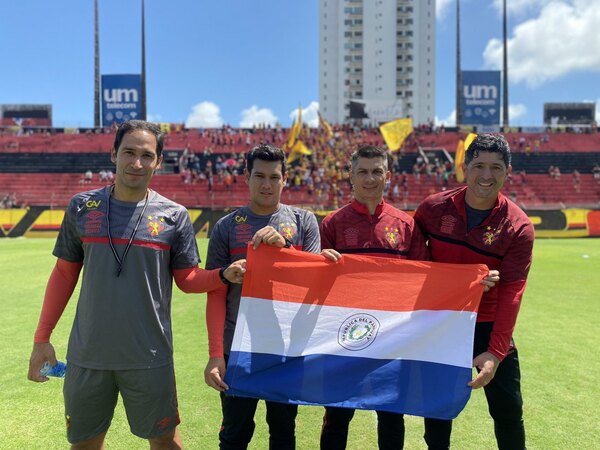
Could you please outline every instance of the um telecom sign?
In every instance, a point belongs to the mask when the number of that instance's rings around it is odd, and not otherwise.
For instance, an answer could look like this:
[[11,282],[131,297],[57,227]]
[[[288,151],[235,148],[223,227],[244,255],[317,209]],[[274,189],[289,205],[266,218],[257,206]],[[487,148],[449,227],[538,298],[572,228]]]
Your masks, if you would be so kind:
[[462,117],[462,125],[499,125],[500,121],[500,71],[462,71],[461,101]]
[[101,100],[102,106],[102,126],[111,126],[114,122],[118,124],[131,119],[139,118],[141,111],[141,76],[134,74],[124,74],[120,75],[102,75],[102,82]]

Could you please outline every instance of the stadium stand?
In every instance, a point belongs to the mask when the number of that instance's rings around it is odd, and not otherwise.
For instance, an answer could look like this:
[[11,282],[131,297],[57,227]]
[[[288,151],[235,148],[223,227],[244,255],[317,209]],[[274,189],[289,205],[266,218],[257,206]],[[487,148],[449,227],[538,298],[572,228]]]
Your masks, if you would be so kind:
[[[44,130],[40,132],[16,133],[0,128],[0,196],[14,193],[19,205],[39,205],[63,209],[75,192],[108,184],[99,180],[98,171],[115,169],[108,156],[114,135],[106,131]],[[229,128],[206,130],[186,130],[174,126],[165,141],[163,169],[154,178],[151,185],[154,189],[186,206],[219,208],[239,206],[247,202],[247,190],[243,177],[243,153],[261,141],[283,146],[289,130],[268,128],[249,130]],[[513,177],[505,186],[504,193],[525,208],[600,207],[600,184],[592,177],[592,167],[600,162],[600,133],[522,133],[516,132],[505,134],[513,150]],[[358,129],[343,127],[336,128],[334,137],[327,136],[323,130],[304,131],[303,139],[314,155],[293,162],[288,187],[283,196],[283,202],[323,209],[335,208],[350,200],[351,194],[347,179],[348,157],[352,150],[363,144],[384,145],[378,129]],[[426,195],[457,186],[452,169],[452,160],[458,141],[464,136],[456,131],[433,132],[418,129],[394,156],[393,175],[387,194],[389,201],[402,208],[413,210]],[[563,176],[558,180],[547,175],[549,166],[559,166]],[[83,173],[91,169],[94,175],[91,183],[84,183]],[[580,174],[577,187],[572,174],[575,170]]]

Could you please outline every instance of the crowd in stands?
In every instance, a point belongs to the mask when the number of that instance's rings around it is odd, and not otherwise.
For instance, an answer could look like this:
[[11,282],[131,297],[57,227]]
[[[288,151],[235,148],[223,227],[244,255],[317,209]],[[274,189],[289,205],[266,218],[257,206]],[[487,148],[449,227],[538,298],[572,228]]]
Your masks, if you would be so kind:
[[[183,185],[196,185],[203,190],[232,190],[244,180],[244,154],[250,147],[266,142],[286,149],[290,129],[268,126],[244,129],[225,126],[214,129],[187,129],[182,125],[163,124],[167,133],[165,139],[165,150],[176,150],[165,156],[165,173],[177,173]],[[384,141],[378,128],[352,125],[334,126],[331,133],[326,129],[304,127],[298,138],[312,151],[312,155],[301,155],[291,161],[287,187],[292,191],[308,194],[315,206],[337,207],[345,201],[351,189],[349,182],[349,155],[358,147],[364,145],[384,146]],[[417,196],[447,189],[457,184],[451,154],[455,151],[458,140],[466,136],[453,128],[438,127],[430,124],[416,128],[399,151],[393,153],[391,166],[392,178],[385,195],[392,201],[407,203],[410,194]],[[574,134],[569,136],[540,128],[538,133],[521,133],[513,129],[506,136],[515,154],[539,156],[554,144],[553,151],[564,151],[578,146],[565,147],[564,143],[577,138]],[[87,142],[86,136],[103,149],[112,144],[112,129],[85,129],[72,131],[81,135],[73,146],[88,148],[81,140]],[[523,186],[527,184],[527,172],[521,167],[515,167],[508,183]],[[40,134],[51,141],[61,133],[55,128],[27,133]],[[569,168],[565,171],[572,174],[574,188],[578,193],[582,183],[580,173]],[[98,172],[100,182],[112,182],[114,175],[109,169]],[[548,175],[560,181],[561,172],[558,166],[548,167]],[[89,184],[94,176],[91,170],[82,175],[80,184]],[[47,146],[52,152],[71,147],[60,142]],[[590,136],[582,142],[591,148],[598,148],[595,137]],[[600,184],[600,167],[597,163],[592,172],[596,181]],[[15,131],[0,128],[0,138]],[[0,150],[10,140],[0,139]],[[65,128],[62,140],[69,139]],[[24,137],[21,141],[24,148],[28,139]],[[562,139],[561,145],[555,143]],[[93,143],[90,148],[96,149]]]
[[[166,124],[159,124],[166,133],[165,142],[165,149],[177,149],[188,148],[196,153],[203,153],[207,149],[214,153],[241,153],[262,142],[273,144],[282,148],[288,138],[289,130],[278,125],[249,128],[235,128],[225,125],[219,128],[201,129],[188,129],[182,124]],[[34,128],[0,127],[0,149],[25,151],[29,148],[36,149],[41,146],[49,151],[70,151],[70,139],[80,147],[86,147],[86,151],[96,151],[96,143],[105,146],[105,138],[111,138],[114,131],[112,127],[100,128]],[[555,129],[538,127],[536,132],[523,132],[519,129],[513,127],[505,134],[514,152],[536,155],[543,151],[564,149],[564,140],[575,139],[575,130],[567,134],[567,129]],[[418,145],[430,147],[442,146],[453,152],[460,134],[456,128],[426,124],[416,128],[404,145],[405,152],[415,152]],[[362,126],[346,124],[332,127],[335,135],[361,135],[368,140],[364,143],[370,144],[369,139],[378,145],[383,143],[378,127]],[[305,143],[310,149],[314,142],[314,131]],[[556,139],[559,144],[553,145],[549,143]],[[90,140],[90,144],[86,144],[86,137]],[[584,139],[583,144],[591,141]]]
[[[317,206],[326,205],[332,201],[334,207],[342,202],[344,196],[350,189],[349,181],[350,155],[352,151],[362,145],[385,145],[377,128],[366,128],[345,126],[337,128],[331,135],[321,129],[304,129],[298,138],[312,151],[312,155],[302,155],[291,161],[287,187],[293,191],[304,191],[313,197]],[[234,184],[239,183],[244,173],[244,154],[233,152],[223,153],[222,146],[231,149],[243,145],[250,147],[263,142],[285,147],[287,136],[283,130],[275,128],[260,129],[253,133],[243,130],[225,128],[216,130],[199,130],[200,136],[210,138],[210,145],[201,152],[195,152],[190,146],[186,147],[174,165],[175,172],[180,174],[182,184],[205,184],[210,193],[217,183],[230,190]],[[407,201],[410,183],[430,183],[440,189],[446,188],[453,177],[453,163],[449,160],[442,161],[438,158],[427,160],[416,154],[417,147],[435,145],[435,135],[444,132],[443,128],[422,127],[416,130],[407,140],[401,150],[393,154],[390,167],[393,175],[387,194],[390,199]],[[403,158],[411,158],[407,163],[401,165]],[[412,164],[416,157],[416,164]]]

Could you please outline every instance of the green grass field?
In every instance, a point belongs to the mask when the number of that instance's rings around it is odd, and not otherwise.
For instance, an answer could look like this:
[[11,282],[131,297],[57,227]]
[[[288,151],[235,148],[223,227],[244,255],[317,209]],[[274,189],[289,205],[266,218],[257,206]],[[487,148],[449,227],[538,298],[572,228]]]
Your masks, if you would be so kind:
[[[600,240],[596,239],[536,240],[534,261],[515,336],[521,358],[528,449],[600,449],[600,364],[598,356],[600,345]],[[37,322],[45,285],[55,259],[51,254],[53,239],[0,239],[0,302],[2,314],[2,349],[4,369],[0,372],[0,449],[67,449],[63,415],[62,380],[53,379],[43,385],[27,381],[26,376],[33,333]],[[203,369],[207,359],[207,343],[204,317],[205,295],[185,295],[175,288],[173,314],[176,370],[184,446],[189,449],[216,449],[220,419],[220,405],[217,393],[204,385]],[[475,391],[466,409],[454,423],[453,449],[495,449],[493,430],[482,391]],[[298,449],[317,449],[322,415],[321,407],[301,407],[297,423]],[[358,411],[351,425],[349,449],[376,448],[376,418],[373,412]],[[120,404],[107,437],[107,449],[146,449],[148,444],[130,434],[123,410]],[[52,340],[59,358],[64,358],[76,302],[75,295],[54,333]],[[422,418],[407,417],[406,449],[425,449],[422,437]],[[264,409],[261,405],[256,415],[257,429],[250,449],[268,449]],[[200,240],[201,253],[205,255],[207,240]]]

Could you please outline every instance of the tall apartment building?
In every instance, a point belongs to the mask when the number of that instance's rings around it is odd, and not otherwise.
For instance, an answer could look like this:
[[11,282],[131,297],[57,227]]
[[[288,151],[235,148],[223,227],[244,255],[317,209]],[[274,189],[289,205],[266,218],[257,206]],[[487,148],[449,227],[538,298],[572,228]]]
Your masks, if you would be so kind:
[[393,109],[393,118],[412,117],[414,125],[433,122],[435,117],[435,0],[320,0],[320,57],[319,98],[321,114],[330,122],[338,124],[350,121],[350,100],[359,100],[382,111]]

